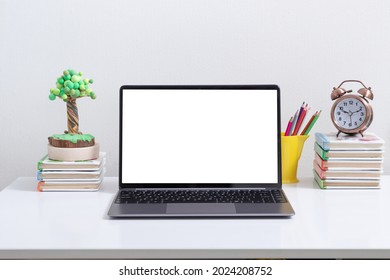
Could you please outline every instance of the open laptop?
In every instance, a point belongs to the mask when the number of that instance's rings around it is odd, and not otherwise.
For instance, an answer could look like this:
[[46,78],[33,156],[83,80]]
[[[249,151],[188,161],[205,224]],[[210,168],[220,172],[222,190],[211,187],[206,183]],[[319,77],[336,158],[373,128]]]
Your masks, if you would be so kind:
[[120,141],[119,190],[107,214],[112,217],[234,217],[291,216],[295,213],[282,189],[281,178],[280,100],[280,91],[277,85],[230,85],[228,86],[121,86],[120,91]]

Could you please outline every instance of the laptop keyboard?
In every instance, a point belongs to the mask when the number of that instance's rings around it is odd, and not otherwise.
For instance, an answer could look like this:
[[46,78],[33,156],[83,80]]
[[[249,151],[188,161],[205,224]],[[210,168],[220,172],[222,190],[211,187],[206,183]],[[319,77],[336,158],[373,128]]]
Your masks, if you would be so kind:
[[119,193],[114,203],[123,204],[172,203],[286,203],[287,200],[284,194],[281,190],[121,190]]

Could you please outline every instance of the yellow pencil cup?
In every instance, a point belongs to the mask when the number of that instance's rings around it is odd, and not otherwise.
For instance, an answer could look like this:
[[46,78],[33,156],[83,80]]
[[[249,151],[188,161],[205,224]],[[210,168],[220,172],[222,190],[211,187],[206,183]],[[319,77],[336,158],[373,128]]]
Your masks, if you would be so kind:
[[310,135],[307,135],[285,136],[283,131],[282,133],[281,139],[282,159],[282,183],[284,184],[295,183],[299,182],[297,175],[297,170],[298,164],[303,148],[305,142]]

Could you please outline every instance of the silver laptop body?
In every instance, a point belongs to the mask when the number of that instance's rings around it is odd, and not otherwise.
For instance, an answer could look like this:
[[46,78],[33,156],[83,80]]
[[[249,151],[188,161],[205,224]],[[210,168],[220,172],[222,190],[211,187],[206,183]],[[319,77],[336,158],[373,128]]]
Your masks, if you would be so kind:
[[[230,85],[228,86],[121,86],[120,91],[120,127],[119,190],[110,207],[108,215],[115,218],[126,217],[141,218],[176,217],[287,217],[296,214],[282,190],[281,177],[280,96],[280,88],[275,85]],[[202,192],[211,193],[214,198],[209,201],[181,201],[150,203],[143,200],[130,203],[120,198],[125,191],[146,193],[164,191]],[[237,193],[265,190],[280,190],[286,199],[282,202],[254,202],[240,201],[227,203],[217,195],[230,190]]]

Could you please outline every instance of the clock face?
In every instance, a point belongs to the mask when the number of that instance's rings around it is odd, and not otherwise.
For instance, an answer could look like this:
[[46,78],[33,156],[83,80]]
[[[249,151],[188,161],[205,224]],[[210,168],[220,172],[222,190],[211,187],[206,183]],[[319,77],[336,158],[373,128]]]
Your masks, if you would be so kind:
[[349,98],[344,98],[337,103],[334,108],[333,115],[335,123],[341,128],[348,130],[352,130],[357,128],[361,126],[367,117],[367,113],[366,108],[362,101],[358,98],[354,98],[348,97]]

